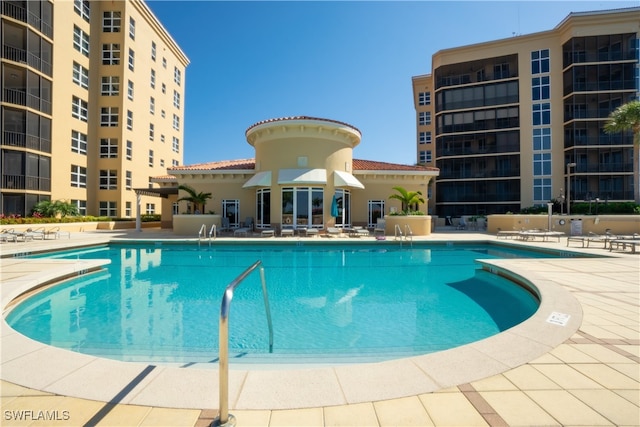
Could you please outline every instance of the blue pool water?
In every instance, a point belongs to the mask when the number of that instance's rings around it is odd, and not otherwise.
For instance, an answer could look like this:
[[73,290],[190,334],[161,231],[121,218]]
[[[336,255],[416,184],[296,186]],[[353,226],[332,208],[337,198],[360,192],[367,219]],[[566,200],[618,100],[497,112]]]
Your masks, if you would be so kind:
[[191,245],[117,245],[59,254],[54,257],[74,259],[107,258],[113,262],[103,271],[78,277],[47,289],[25,300],[9,313],[6,320],[14,329],[38,341],[74,351],[123,360],[188,363],[216,361],[221,298],[225,287],[257,260],[263,261],[273,321],[274,339],[273,354],[268,354],[268,331],[259,273],[253,273],[236,290],[230,312],[229,349],[235,357],[267,363],[285,359],[326,360],[352,358],[379,360],[426,353],[454,347],[488,337],[524,321],[536,311],[539,302],[529,292],[503,278],[481,270],[474,259],[551,256],[489,245],[442,245],[405,247],[373,245],[299,246],[262,245],[201,248]]

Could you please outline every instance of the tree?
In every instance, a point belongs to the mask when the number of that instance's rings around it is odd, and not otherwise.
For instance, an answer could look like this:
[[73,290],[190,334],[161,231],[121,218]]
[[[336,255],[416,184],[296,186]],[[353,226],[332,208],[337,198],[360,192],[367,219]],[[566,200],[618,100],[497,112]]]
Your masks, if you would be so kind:
[[627,103],[619,107],[610,114],[604,128],[605,133],[617,133],[627,131],[633,132],[633,162],[634,180],[633,184],[634,188],[634,198],[636,203],[640,203],[640,101],[636,100]]
[[32,210],[35,213],[37,213],[45,217],[57,217],[74,216],[78,215],[78,211],[77,206],[66,201],[62,200],[51,201],[49,200],[43,200],[35,205]]
[[422,195],[421,191],[408,191],[402,187],[393,187],[393,189],[399,193],[393,194],[388,198],[400,200],[402,204],[402,209],[403,213],[407,214],[409,212],[416,211],[419,203],[425,204],[425,200]]
[[201,208],[200,212],[203,212],[205,206],[208,199],[212,198],[212,194],[203,192],[196,192],[196,190],[191,187],[187,185],[179,185],[177,189],[185,191],[190,196],[183,197],[178,199],[177,201],[186,201],[192,204],[194,213]]

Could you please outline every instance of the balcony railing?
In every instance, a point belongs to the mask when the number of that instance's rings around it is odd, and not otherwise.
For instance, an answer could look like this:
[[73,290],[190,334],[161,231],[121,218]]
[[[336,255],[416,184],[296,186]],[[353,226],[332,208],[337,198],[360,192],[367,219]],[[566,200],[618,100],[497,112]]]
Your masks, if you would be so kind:
[[52,67],[51,63],[44,60],[33,53],[29,52],[24,49],[12,46],[3,45],[3,58],[19,63],[28,65],[40,71],[49,76],[52,76]]
[[36,15],[13,3],[2,1],[2,14],[17,20],[28,24],[37,29],[51,39],[53,35],[53,29],[51,24],[44,21]]

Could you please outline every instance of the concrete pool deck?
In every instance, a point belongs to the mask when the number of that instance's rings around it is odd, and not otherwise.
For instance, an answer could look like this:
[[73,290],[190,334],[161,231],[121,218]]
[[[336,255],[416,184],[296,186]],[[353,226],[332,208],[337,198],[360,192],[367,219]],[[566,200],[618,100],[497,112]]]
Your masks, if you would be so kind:
[[[519,276],[534,284],[542,294],[542,306],[533,318],[497,336],[444,352],[374,364],[302,367],[291,369],[245,370],[232,366],[230,377],[230,410],[240,426],[407,425],[640,425],[640,315],[639,311],[640,255],[592,248],[566,248],[566,238],[559,242],[507,242],[511,245],[533,246],[602,255],[609,258],[491,260],[489,268]],[[12,331],[3,320],[1,377],[3,425],[134,425],[183,426],[208,425],[218,412],[218,378],[216,369],[180,368],[113,361],[74,353],[38,344]],[[96,267],[72,261],[1,258],[3,312],[8,301],[35,284]],[[172,233],[158,230],[73,233],[70,239],[4,243],[0,246],[2,257],[10,254],[105,243],[114,238],[135,239],[172,239]],[[418,241],[497,240],[494,235],[466,232],[436,233]],[[35,419],[39,410],[68,419],[55,422]],[[28,416],[33,411],[31,422],[17,421],[18,416]],[[565,326],[562,315],[570,315]],[[335,244],[343,239],[326,239]]]

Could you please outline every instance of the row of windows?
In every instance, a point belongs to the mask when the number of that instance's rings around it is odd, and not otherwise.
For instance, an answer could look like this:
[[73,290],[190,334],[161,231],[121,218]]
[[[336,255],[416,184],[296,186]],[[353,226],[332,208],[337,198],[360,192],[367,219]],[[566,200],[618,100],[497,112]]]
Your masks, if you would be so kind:
[[[99,157],[102,158],[117,158],[119,153],[119,146],[118,139],[114,138],[100,138]],[[71,136],[71,151],[75,153],[86,155],[87,153],[87,135],[72,129]],[[126,160],[132,160],[133,154],[132,141],[126,140],[125,154]],[[180,149],[179,139],[174,136],[172,143],[172,151],[179,153]],[[149,150],[149,166],[154,166],[154,154],[153,150]],[[174,167],[178,165],[178,161],[173,159],[172,164]],[[160,166],[164,168],[164,160],[160,159]]]
[[[100,115],[100,127],[117,127],[119,124],[119,107],[102,107]],[[72,98],[72,117],[76,118],[87,123],[88,119],[88,103],[78,97],[74,96]],[[131,110],[127,110],[126,117],[127,115],[126,124],[128,130],[133,130],[133,113]],[[173,130],[180,131],[180,117],[174,113],[173,118]]]

